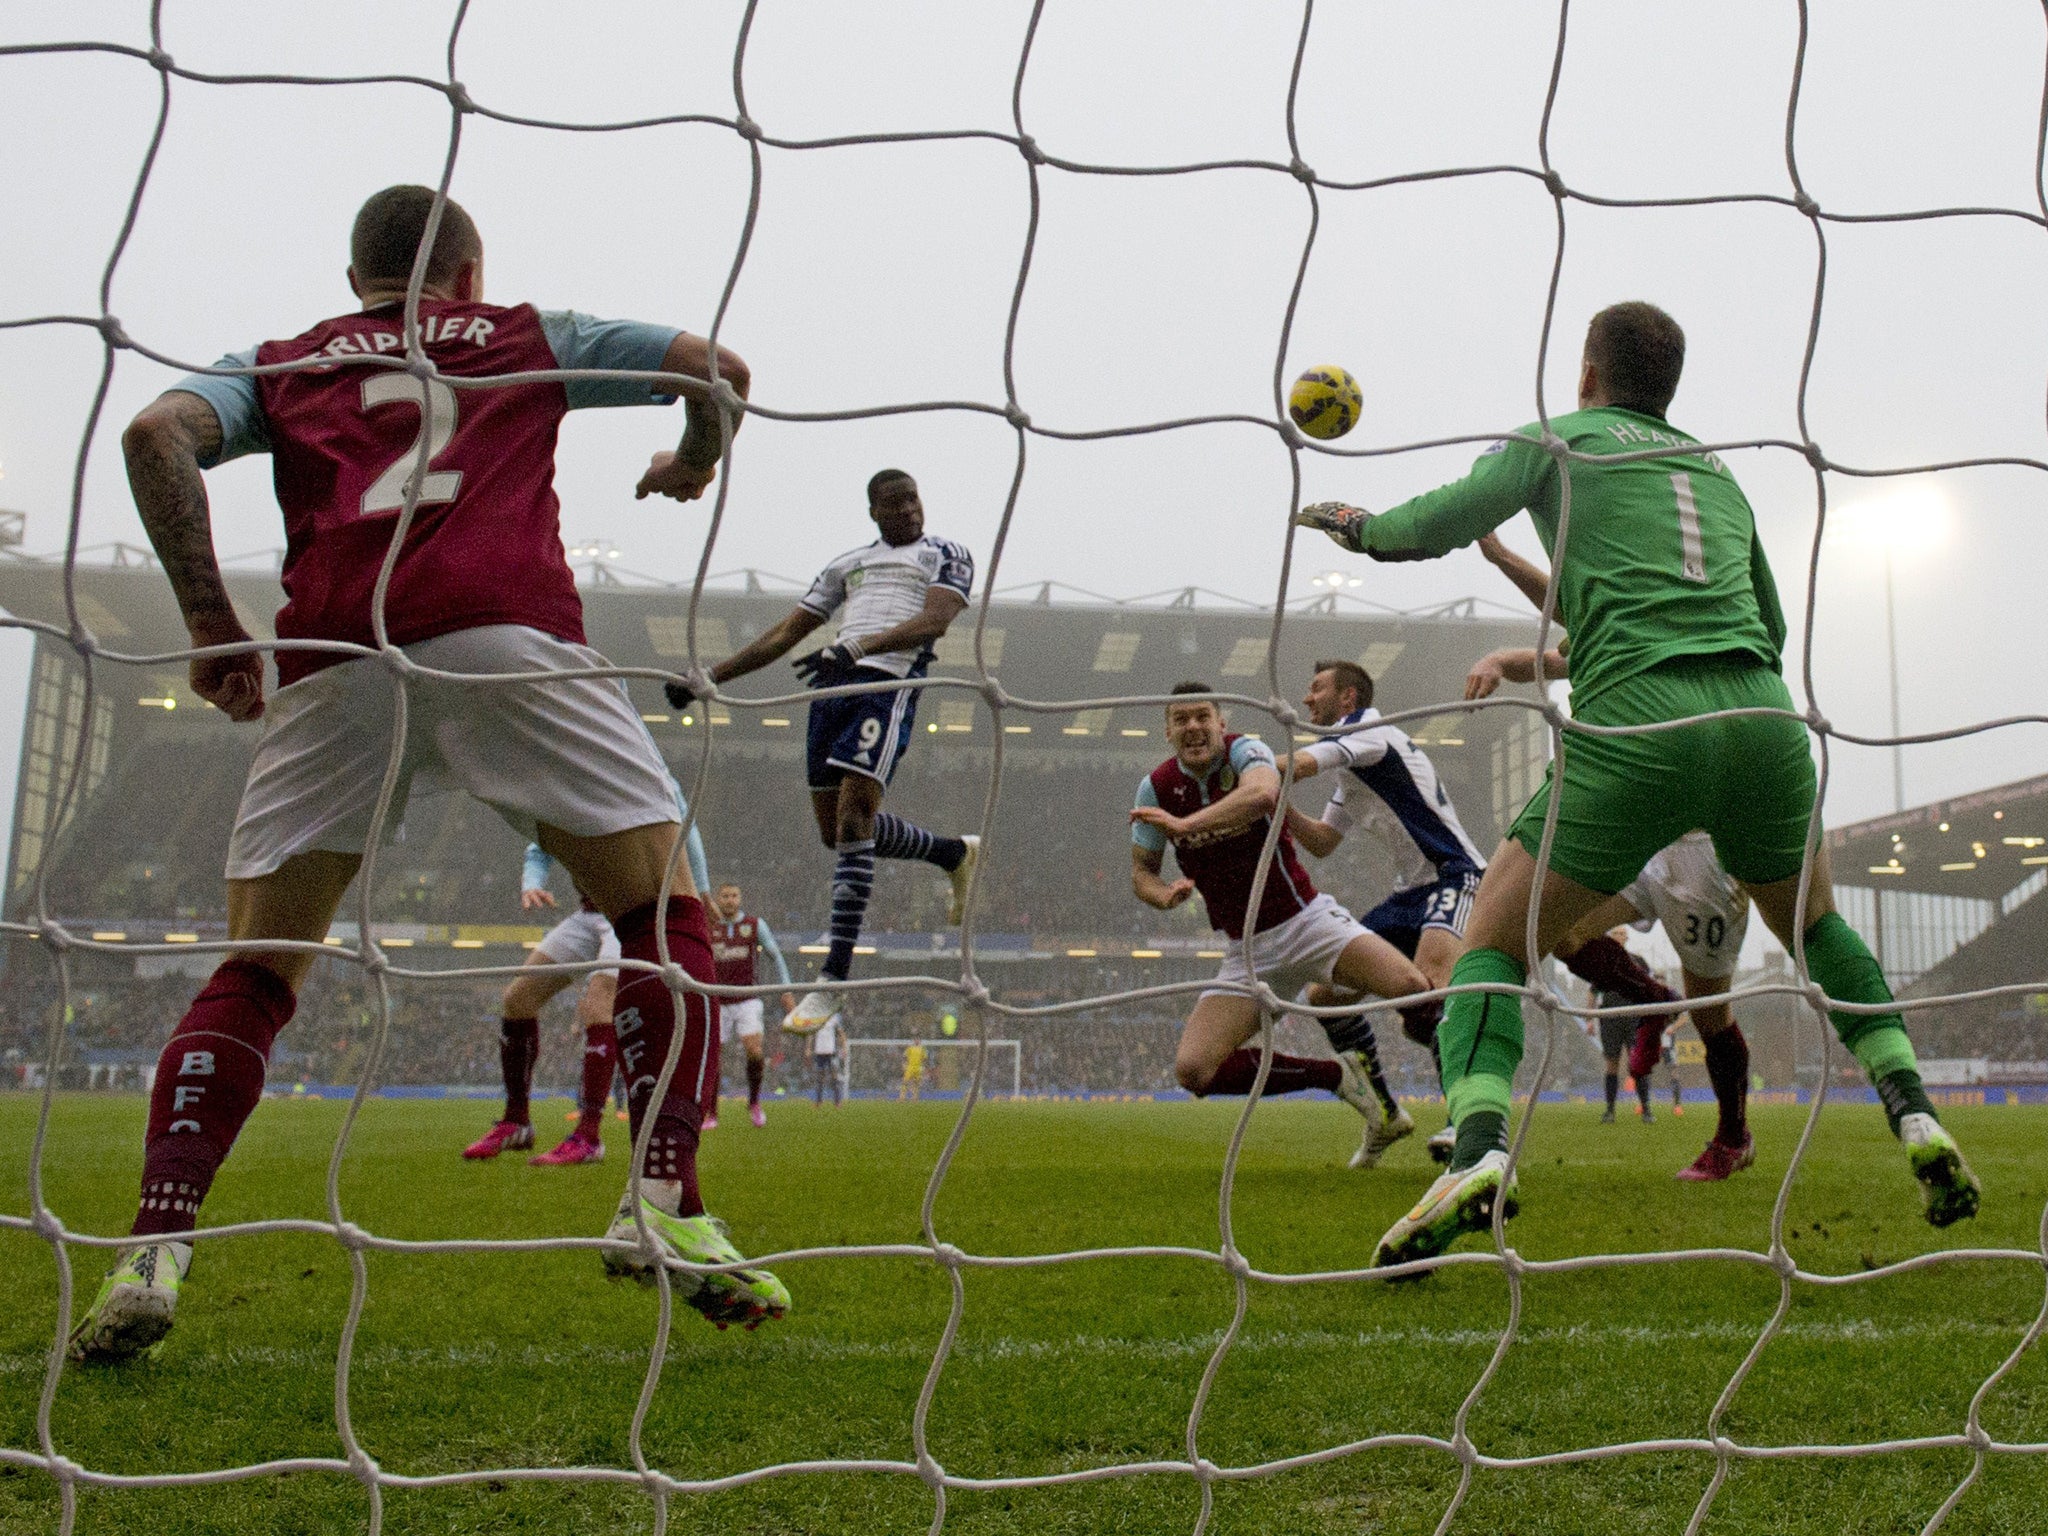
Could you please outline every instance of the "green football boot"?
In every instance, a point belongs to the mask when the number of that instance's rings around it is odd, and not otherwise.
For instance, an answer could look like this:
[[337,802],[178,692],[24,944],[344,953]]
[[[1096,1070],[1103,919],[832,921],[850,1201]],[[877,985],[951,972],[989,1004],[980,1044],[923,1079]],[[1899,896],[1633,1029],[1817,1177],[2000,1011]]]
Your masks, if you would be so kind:
[[154,1359],[171,1327],[180,1288],[191,1264],[193,1249],[190,1243],[165,1240],[146,1243],[124,1252],[105,1276],[93,1302],[70,1333],[67,1354],[75,1362],[118,1364],[140,1357]]
[[1980,1184],[1964,1160],[1955,1140],[1932,1115],[1925,1113],[1910,1113],[1901,1117],[1898,1135],[1908,1152],[1909,1164],[1922,1189],[1926,1221],[1939,1228],[1976,1216],[1981,1198]]
[[[790,1308],[790,1293],[775,1275],[763,1269],[744,1269],[700,1275],[671,1270],[677,1296],[722,1329],[737,1321],[752,1331],[763,1321],[783,1318]],[[727,1264],[743,1262],[744,1256],[733,1246],[723,1222],[705,1213],[685,1218],[670,1214],[644,1198],[639,1204],[650,1234],[672,1255],[694,1264]],[[605,1249],[602,1256],[609,1279],[631,1279],[644,1286],[654,1286],[659,1259],[638,1250]],[[640,1239],[627,1191],[606,1237],[636,1245]]]
[[1407,1215],[1388,1229],[1375,1251],[1374,1267],[1385,1267],[1437,1256],[1464,1234],[1490,1232],[1495,1199],[1504,1198],[1505,1215],[1512,1218],[1518,1211],[1517,1185],[1509,1181],[1502,1196],[1508,1154],[1499,1150],[1488,1152],[1469,1169],[1441,1174]]

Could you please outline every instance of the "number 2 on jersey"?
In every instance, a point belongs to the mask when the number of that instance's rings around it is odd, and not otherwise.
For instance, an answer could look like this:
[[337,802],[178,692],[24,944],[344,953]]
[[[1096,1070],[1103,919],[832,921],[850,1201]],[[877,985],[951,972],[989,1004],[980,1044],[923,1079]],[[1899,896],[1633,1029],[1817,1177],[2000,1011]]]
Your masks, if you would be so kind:
[[1676,501],[1680,539],[1681,577],[1687,581],[1704,584],[1707,580],[1700,517],[1689,473],[1677,472],[1669,475]]
[[[422,412],[421,432],[363,493],[359,511],[365,517],[402,510],[407,486],[418,464],[421,438],[427,439],[429,464],[447,448],[457,425],[457,404],[454,391],[438,379],[419,380],[403,372],[380,371],[363,380],[361,392],[364,413],[389,405],[408,404]],[[462,479],[461,471],[428,471],[421,480],[417,503],[421,506],[454,501]]]

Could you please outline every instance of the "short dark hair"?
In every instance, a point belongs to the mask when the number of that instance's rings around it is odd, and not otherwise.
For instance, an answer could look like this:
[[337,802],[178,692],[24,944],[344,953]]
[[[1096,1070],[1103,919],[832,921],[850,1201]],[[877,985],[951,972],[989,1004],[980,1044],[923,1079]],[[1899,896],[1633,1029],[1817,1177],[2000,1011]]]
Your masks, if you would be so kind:
[[915,484],[914,477],[906,471],[896,468],[886,468],[875,473],[867,484],[867,496],[871,505],[877,500],[879,491],[885,486],[896,481],[907,481]]
[[[417,185],[400,185],[386,188],[370,197],[357,213],[351,236],[351,263],[359,282],[390,282],[408,279],[436,197],[433,189]],[[426,273],[426,281],[439,283],[451,278],[464,264],[482,255],[482,243],[474,222],[460,205],[449,199],[444,206]]]
[[1363,709],[1371,706],[1374,695],[1374,683],[1372,677],[1356,662],[1341,659],[1319,660],[1314,663],[1314,676],[1329,672],[1335,674],[1338,689],[1350,688],[1355,690],[1358,701],[1357,707]]
[[1215,690],[1209,683],[1196,681],[1183,681],[1174,685],[1169,692],[1172,696],[1195,695],[1213,695]]
[[1657,306],[1638,300],[1610,306],[1591,317],[1583,355],[1594,364],[1611,402],[1661,419],[1675,394],[1684,363],[1685,335],[1675,320]]

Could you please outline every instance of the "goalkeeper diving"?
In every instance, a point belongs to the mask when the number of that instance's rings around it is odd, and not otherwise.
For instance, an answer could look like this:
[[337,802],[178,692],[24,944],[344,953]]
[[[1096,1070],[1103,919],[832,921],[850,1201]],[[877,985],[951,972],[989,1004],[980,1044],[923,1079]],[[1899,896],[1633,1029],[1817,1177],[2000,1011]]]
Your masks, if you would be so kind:
[[[1591,909],[1630,884],[1653,855],[1695,828],[1710,834],[1717,854],[1789,951],[1802,942],[1810,975],[1832,1001],[1873,1011],[1830,1010],[1834,1029],[1865,1070],[1921,1184],[1927,1220],[1939,1228],[1976,1214],[1980,1187],[1923,1088],[1915,1054],[1878,963],[1834,906],[1825,848],[1817,846],[1805,885],[1805,928],[1795,930],[1816,777],[1805,726],[1780,674],[1786,625],[1750,505],[1723,461],[1664,419],[1684,365],[1684,333],[1668,314],[1644,302],[1607,307],[1591,319],[1582,356],[1576,412],[1552,419],[1549,430],[1575,458],[1554,458],[1537,423],[1486,450],[1466,477],[1377,515],[1335,501],[1304,507],[1295,521],[1376,560],[1434,559],[1481,538],[1526,508],[1554,565],[1557,622],[1568,634],[1575,721],[1593,727],[1642,727],[1719,713],[1672,729],[1611,736],[1575,731],[1484,872],[1451,985],[1514,988]],[[1519,995],[1471,990],[1450,997],[1437,1042],[1456,1144],[1450,1169],[1379,1242],[1376,1265],[1431,1258],[1466,1233],[1489,1229],[1496,1199],[1514,1215],[1518,1194],[1507,1181],[1506,1140],[1512,1078],[1524,1052]],[[1525,933],[1550,795],[1559,799],[1554,840],[1541,894],[1535,958],[1525,954]]]

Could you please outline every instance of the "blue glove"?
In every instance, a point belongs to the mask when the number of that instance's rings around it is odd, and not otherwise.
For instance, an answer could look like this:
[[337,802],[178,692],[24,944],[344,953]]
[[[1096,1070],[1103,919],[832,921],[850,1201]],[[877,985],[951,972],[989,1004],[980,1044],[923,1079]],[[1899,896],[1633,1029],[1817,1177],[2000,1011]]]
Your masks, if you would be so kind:
[[866,653],[859,640],[843,638],[799,658],[791,665],[799,678],[808,686],[829,686],[827,679],[842,678]]

